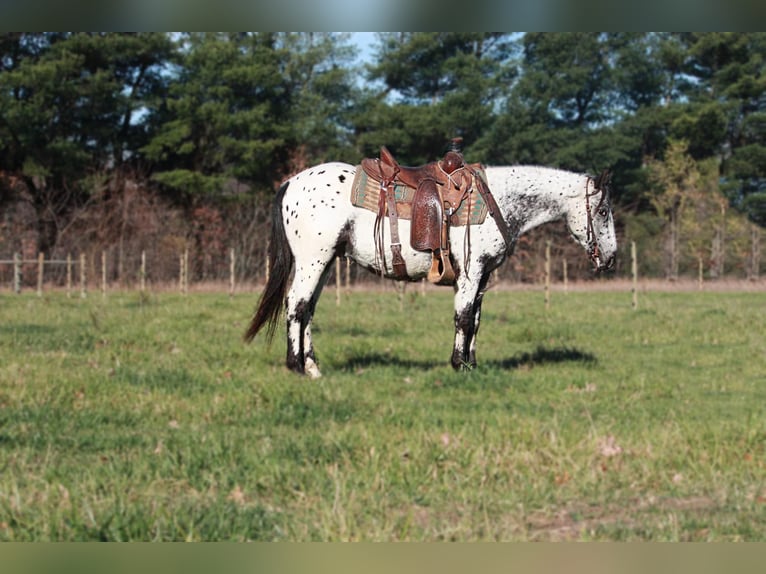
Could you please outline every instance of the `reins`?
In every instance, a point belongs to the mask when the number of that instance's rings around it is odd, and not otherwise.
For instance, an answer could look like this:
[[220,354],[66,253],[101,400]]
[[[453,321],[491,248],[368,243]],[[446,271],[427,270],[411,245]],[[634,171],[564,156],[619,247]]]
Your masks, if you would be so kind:
[[[599,186],[602,182],[600,177],[598,181],[589,176],[586,178],[585,191],[586,215],[586,240],[588,244],[593,246],[590,256],[591,260],[595,262],[600,259],[600,251],[596,237],[593,224],[593,219],[590,207],[590,197],[601,192],[601,198],[596,209],[600,208],[604,200],[604,189]],[[594,191],[590,194],[588,190],[591,181],[594,186]]]

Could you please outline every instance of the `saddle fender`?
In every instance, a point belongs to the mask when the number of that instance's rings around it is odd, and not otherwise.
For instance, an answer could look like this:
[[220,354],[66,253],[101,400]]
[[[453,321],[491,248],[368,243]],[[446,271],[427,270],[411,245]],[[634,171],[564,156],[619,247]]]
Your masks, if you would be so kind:
[[427,179],[421,182],[416,191],[412,203],[412,220],[410,238],[410,242],[413,249],[423,251],[439,251],[442,247],[442,236],[441,232],[444,214],[441,195],[435,180]]

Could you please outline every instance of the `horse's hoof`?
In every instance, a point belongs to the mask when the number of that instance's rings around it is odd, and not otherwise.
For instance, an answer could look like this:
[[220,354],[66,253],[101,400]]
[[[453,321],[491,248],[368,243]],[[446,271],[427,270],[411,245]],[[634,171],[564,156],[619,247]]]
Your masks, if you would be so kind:
[[461,363],[453,364],[453,370],[460,372],[469,372],[475,369],[476,365],[475,363],[463,362],[459,362]]
[[305,362],[305,373],[312,379],[317,379],[321,377],[321,373],[317,365],[311,358],[307,358]]

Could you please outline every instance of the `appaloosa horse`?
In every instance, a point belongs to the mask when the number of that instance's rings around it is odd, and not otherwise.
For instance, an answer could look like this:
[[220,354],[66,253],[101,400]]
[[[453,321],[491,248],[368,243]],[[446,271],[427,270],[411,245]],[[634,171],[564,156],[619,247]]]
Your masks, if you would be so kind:
[[[358,166],[333,161],[307,169],[283,182],[273,202],[271,237],[269,248],[271,271],[268,281],[245,337],[249,342],[266,324],[269,340],[272,336],[284,305],[287,312],[287,368],[314,378],[321,376],[311,337],[311,321],[334,257],[346,255],[364,267],[390,278],[395,278],[391,257],[379,257],[373,230],[377,214],[351,204],[350,193]],[[454,302],[455,338],[451,361],[454,369],[471,368],[476,365],[476,342],[483,296],[491,273],[512,252],[518,238],[527,231],[547,222],[565,218],[572,236],[587,252],[597,272],[613,267],[617,244],[609,197],[610,179],[608,171],[596,176],[537,166],[485,167],[487,183],[506,225],[500,225],[491,217],[470,227],[470,241],[465,241],[468,226],[452,226],[449,231],[455,275]],[[402,241],[401,249],[410,281],[426,277],[432,263],[432,253],[413,250],[407,241]],[[401,237],[410,237],[409,220],[399,220]],[[388,226],[383,225],[383,243],[388,247],[391,243]],[[295,270],[291,285],[289,280],[293,265]]]

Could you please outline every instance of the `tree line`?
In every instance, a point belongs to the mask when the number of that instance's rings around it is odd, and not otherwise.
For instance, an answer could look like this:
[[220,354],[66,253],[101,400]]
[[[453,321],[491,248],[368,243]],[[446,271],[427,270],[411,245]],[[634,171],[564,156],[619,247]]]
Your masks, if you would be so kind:
[[[329,159],[357,163],[387,145],[402,163],[416,165],[441,157],[451,137],[463,137],[465,159],[492,165],[533,163],[595,173],[608,166],[614,173],[614,201],[622,243],[638,242],[643,273],[674,277],[703,266],[711,276],[742,272],[757,252],[766,212],[766,33],[378,33],[369,61],[361,63],[349,33],[2,33],[0,41],[0,250],[50,253],[110,249],[118,276],[141,251],[193,251],[193,272],[198,279],[217,275],[215,261],[236,247],[244,276],[261,273],[269,202],[280,180],[303,168]],[[508,273],[539,270],[542,259],[533,237],[519,246]],[[567,256],[566,229],[545,230],[559,237],[561,256]],[[588,272],[586,264],[570,267],[570,276]]]

